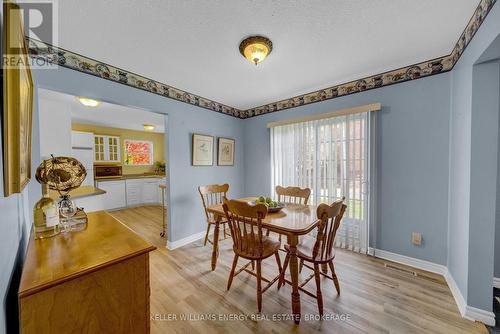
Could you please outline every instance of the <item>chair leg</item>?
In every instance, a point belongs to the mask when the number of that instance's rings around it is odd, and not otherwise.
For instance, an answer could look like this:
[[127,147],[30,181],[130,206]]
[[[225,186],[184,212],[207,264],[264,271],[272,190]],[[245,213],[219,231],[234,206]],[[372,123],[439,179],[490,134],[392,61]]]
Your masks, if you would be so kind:
[[322,272],[325,274],[329,273],[328,272],[327,264],[326,263],[322,263],[321,266]]
[[282,270],[280,255],[279,257],[279,252],[278,250],[275,254],[276,261],[278,266],[279,272],[280,274]]
[[338,294],[340,295],[340,288],[338,279],[335,272],[334,267],[333,261],[328,262],[330,269],[331,270],[334,283],[336,289]]
[[270,234],[270,230],[268,229],[267,228],[266,236],[269,236]]
[[224,235],[223,239],[226,239],[227,236],[226,231],[226,224],[223,224],[223,237]]
[[207,230],[204,241],[204,245],[205,247],[208,240],[210,230],[211,226],[211,224],[207,224],[208,226],[207,225]]
[[255,262],[253,259],[251,262],[252,271],[256,270],[255,269]]
[[316,294],[318,307],[320,316],[324,315],[323,314],[323,303],[321,290],[320,283],[320,266],[317,264],[315,264],[314,267],[314,272],[316,284],[317,291]]
[[278,281],[278,291],[283,284],[284,286],[284,282],[286,270],[288,266],[289,260],[289,254],[287,254],[285,258],[283,267],[280,273],[280,277]]
[[300,260],[299,268],[299,272],[300,274],[303,268],[304,262],[304,260],[303,259]]
[[229,290],[231,286],[234,276],[235,268],[236,268],[239,256],[236,254],[235,253],[233,260],[232,268],[230,274],[228,281],[227,288],[227,290]]
[[257,294],[258,312],[260,313],[262,309],[262,295],[261,276],[261,260],[257,260],[256,263],[257,261]]

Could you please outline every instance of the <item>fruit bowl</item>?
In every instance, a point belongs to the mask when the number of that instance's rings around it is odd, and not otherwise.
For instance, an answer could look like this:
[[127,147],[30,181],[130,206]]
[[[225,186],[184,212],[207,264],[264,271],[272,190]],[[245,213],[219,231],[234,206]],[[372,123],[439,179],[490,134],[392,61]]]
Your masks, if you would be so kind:
[[254,205],[258,204],[262,204],[266,205],[268,209],[268,213],[276,213],[280,211],[284,208],[284,204],[283,203],[279,203],[275,201],[271,200],[271,198],[262,196],[256,200],[249,202],[250,204]]

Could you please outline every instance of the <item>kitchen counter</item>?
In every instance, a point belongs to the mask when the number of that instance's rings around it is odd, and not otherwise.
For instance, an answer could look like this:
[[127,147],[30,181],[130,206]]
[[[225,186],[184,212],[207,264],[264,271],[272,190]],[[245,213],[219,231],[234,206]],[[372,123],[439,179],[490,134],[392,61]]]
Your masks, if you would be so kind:
[[155,178],[161,179],[166,177],[166,175],[148,174],[128,174],[118,177],[95,177],[95,181],[99,182],[102,181],[113,181],[131,179]]
[[[69,196],[70,195],[72,199],[82,198],[92,196],[104,194],[107,192],[103,190],[93,186],[80,186],[80,187],[69,192]],[[58,192],[54,190],[49,190],[49,194],[52,199],[56,200],[61,196]]]

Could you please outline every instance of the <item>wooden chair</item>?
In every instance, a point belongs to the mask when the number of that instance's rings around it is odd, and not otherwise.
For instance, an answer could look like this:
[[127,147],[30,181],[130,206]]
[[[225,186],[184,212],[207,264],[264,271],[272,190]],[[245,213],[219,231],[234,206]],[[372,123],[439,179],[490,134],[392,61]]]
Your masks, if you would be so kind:
[[285,203],[298,204],[307,205],[311,192],[310,188],[304,188],[304,189],[297,187],[286,187],[276,186],[275,190],[278,196],[278,202]]
[[[304,189],[297,187],[291,187],[293,186],[288,187],[276,186],[275,190],[278,196],[278,202],[288,204],[298,204],[307,205],[311,192],[310,188],[304,188]],[[266,236],[270,236],[270,231],[267,229]],[[281,243],[281,235],[279,235],[279,240]]]
[[[229,189],[229,184],[224,184],[222,185],[215,185],[199,186],[198,188],[202,201],[207,221],[207,229],[204,241],[205,246],[208,240],[213,246],[213,241],[209,240],[209,236],[210,230],[212,225],[216,224],[216,219],[212,214],[207,211],[207,207],[213,205],[222,204],[224,199],[226,196]],[[224,218],[218,223],[223,225],[223,238],[225,239],[227,235],[226,230],[226,226],[227,220]]]
[[[340,294],[340,288],[338,279],[336,275],[333,262],[335,255],[333,246],[334,244],[336,233],[339,227],[344,213],[347,207],[344,203],[344,199],[335,202],[331,205],[324,204],[320,204],[317,209],[317,215],[319,222],[316,238],[308,236],[301,238],[300,242],[297,246],[297,257],[301,260],[301,264],[313,271],[313,274],[308,277],[304,282],[299,285],[299,289],[308,295],[317,299],[318,307],[320,315],[323,315],[323,303],[320,285],[320,274],[332,280],[336,289],[338,294]],[[278,289],[283,285],[285,281],[290,284],[289,280],[285,280],[285,274],[289,259],[289,254],[287,254],[278,285]],[[314,276],[316,283],[316,295],[303,288]],[[320,271],[320,265],[325,265],[329,265],[331,272],[331,277],[325,272]],[[284,247],[288,252],[288,244]]]
[[[280,275],[271,280],[262,277],[261,268],[261,261],[273,255],[274,255],[278,266],[279,271],[281,274],[281,264],[278,252],[281,243],[263,236],[262,225],[262,221],[267,213],[267,208],[264,204],[251,205],[244,202],[226,199],[223,205],[233,241],[234,258],[228,282],[227,288],[229,291],[234,277],[243,271],[245,271],[257,277],[257,297],[258,311],[261,312],[262,308],[262,293],[266,291],[270,286],[279,279]],[[241,257],[250,261],[235,273],[239,257]],[[247,269],[250,264],[254,265],[256,262],[256,273]],[[268,283],[263,289],[261,285],[261,281]]]

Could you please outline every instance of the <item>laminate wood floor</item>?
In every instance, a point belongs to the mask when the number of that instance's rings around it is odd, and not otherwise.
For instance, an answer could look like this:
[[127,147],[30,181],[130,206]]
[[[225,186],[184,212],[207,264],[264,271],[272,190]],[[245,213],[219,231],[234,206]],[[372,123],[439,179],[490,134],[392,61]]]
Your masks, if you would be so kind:
[[[225,290],[233,256],[231,239],[221,241],[219,260],[215,271],[210,271],[211,245],[203,246],[202,239],[172,252],[166,249],[165,242],[159,235],[161,231],[161,206],[147,206],[111,212],[111,214],[147,240],[159,248],[150,254],[151,302],[151,333],[160,333],[333,333],[487,333],[486,327],[482,324],[463,319],[460,315],[451,293],[443,277],[379,259],[342,250],[337,251],[335,266],[341,288],[341,295],[337,296],[332,280],[321,278],[326,319],[322,320],[313,319],[318,315],[316,301],[302,293],[301,300],[303,318],[300,325],[294,325],[293,321],[288,319],[290,311],[290,287],[286,286],[278,291],[275,284],[263,294],[263,314],[257,314],[255,277],[243,272],[234,279],[231,290]],[[278,273],[274,257],[263,262],[263,276],[271,278]],[[311,291],[315,291],[314,279],[306,287]],[[303,278],[309,275],[308,269],[304,267]],[[240,259],[239,266],[245,263]],[[410,271],[416,271],[416,277]]]

